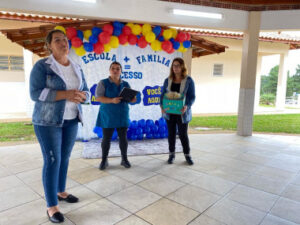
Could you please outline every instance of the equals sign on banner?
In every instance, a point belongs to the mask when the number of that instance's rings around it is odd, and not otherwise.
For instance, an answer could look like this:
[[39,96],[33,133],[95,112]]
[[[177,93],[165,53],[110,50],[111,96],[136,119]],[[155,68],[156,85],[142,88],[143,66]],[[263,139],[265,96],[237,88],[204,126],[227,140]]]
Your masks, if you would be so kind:
[[130,65],[126,65],[125,64],[124,69],[131,69],[131,66]]

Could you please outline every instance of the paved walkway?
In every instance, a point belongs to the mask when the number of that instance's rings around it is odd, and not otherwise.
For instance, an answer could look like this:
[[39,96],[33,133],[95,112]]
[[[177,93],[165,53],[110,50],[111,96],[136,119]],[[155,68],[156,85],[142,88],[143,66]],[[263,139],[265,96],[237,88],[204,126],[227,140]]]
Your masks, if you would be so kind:
[[[196,134],[190,136],[192,155],[195,162],[195,166],[187,166],[184,162],[183,154],[177,154],[174,166],[166,164],[167,155],[157,155],[137,156],[129,158],[133,166],[129,169],[125,169],[119,165],[121,158],[109,158],[110,165],[105,172],[98,170],[99,159],[81,159],[82,143],[77,143],[71,157],[68,178],[68,191],[80,198],[80,202],[75,204],[61,203],[60,208],[67,218],[64,224],[89,225],[145,225],[149,224],[160,225],[289,225],[300,224],[300,136],[292,136],[255,135],[251,137],[241,137],[234,134]],[[16,146],[0,147],[0,225],[25,225],[51,224],[46,215],[46,206],[44,198],[41,177],[42,158],[38,144],[29,144]]]

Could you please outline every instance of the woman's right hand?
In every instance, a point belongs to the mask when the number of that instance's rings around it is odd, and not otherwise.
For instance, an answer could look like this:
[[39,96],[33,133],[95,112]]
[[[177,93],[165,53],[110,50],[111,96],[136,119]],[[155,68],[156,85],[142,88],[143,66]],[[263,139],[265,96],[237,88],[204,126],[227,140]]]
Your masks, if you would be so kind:
[[162,114],[166,114],[166,110],[161,107],[161,110]]
[[66,100],[73,102],[77,104],[84,102],[86,100],[86,96],[85,92],[84,92],[77,90],[66,90]]
[[121,99],[123,98],[121,97],[114,97],[116,98],[112,98],[112,102],[113,104],[117,104],[120,103]]

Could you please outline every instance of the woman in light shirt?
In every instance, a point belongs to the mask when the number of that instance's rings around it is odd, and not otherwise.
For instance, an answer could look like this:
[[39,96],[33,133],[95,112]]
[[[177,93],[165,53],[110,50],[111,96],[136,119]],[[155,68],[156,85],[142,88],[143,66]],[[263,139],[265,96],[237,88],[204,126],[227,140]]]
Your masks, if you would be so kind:
[[35,104],[32,120],[37,138],[40,144],[44,162],[42,178],[47,206],[47,214],[51,222],[56,223],[60,223],[64,221],[64,216],[60,211],[58,205],[58,200],[73,203],[78,202],[78,198],[70,194],[65,191],[69,158],[77,136],[78,122],[82,120],[82,112],[80,103],[88,102],[89,96],[88,88],[82,71],[79,65],[76,64],[68,57],[69,49],[68,41],[66,35],[61,30],[51,30],[46,37],[46,43],[51,55],[47,58],[39,60],[34,66],[31,72],[30,79],[30,95]]

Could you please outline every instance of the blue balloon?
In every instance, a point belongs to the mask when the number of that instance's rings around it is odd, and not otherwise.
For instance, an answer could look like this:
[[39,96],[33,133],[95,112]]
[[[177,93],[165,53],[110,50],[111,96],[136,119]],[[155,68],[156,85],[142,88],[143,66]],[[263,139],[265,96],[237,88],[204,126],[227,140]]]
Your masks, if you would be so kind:
[[150,133],[146,135],[147,140],[148,139],[152,139],[153,137],[152,133]]
[[157,121],[159,122],[159,126],[162,127],[166,125],[166,122],[164,118],[161,118]]
[[150,126],[146,126],[145,129],[145,133],[147,133],[147,134],[151,132],[151,127]]
[[102,29],[98,27],[93,27],[92,30],[92,35],[94,35],[98,36],[102,31]]
[[138,126],[141,126],[139,127],[144,128],[146,125],[146,121],[143,119],[142,119],[138,121]]
[[89,42],[92,44],[96,44],[98,41],[98,36],[96,35],[91,35],[89,38]]
[[138,135],[143,134],[143,129],[140,127],[139,126],[136,130],[136,134]]
[[77,30],[77,35],[82,41],[84,37],[84,36],[83,32],[81,30]]
[[138,122],[135,120],[133,120],[130,125],[130,128],[135,129],[138,127]]
[[152,132],[155,134],[157,131],[158,133],[158,126],[155,125],[151,127]]
[[180,42],[174,41],[173,46],[174,49],[177,50],[178,50],[180,46]]
[[157,126],[159,126],[159,121],[157,119],[155,122],[156,127]]
[[155,139],[161,138],[160,137],[159,133],[154,133],[153,135]]
[[160,127],[159,130],[160,135],[161,133],[165,133],[166,130],[165,127]]
[[138,136],[137,134],[137,139],[139,140],[143,140],[143,136],[144,138],[143,134],[139,134]]
[[118,136],[118,135],[116,130],[115,129],[112,136],[112,140],[116,140]]
[[72,46],[71,40],[68,40],[69,46],[69,50]]
[[172,43],[172,45],[175,41],[175,39],[174,38],[170,38],[169,41],[173,42]]
[[115,36],[119,36],[122,32],[121,28],[115,28],[113,32],[114,37]]
[[147,121],[146,119],[146,125],[150,127],[154,125],[154,124],[153,120],[148,119]]
[[157,39],[161,42],[165,41],[164,40],[164,38],[165,37],[161,36]]
[[114,29],[115,28],[122,29],[123,25],[122,23],[118,21],[114,21],[113,24]]
[[83,46],[86,52],[92,52],[94,49],[92,44],[87,42],[84,42]]
[[131,135],[131,140],[136,140],[137,139],[137,135]]
[[156,36],[157,37],[161,32],[161,27],[159,26],[155,26],[152,31],[153,31],[153,32]]
[[183,47],[185,48],[187,48],[191,47],[191,41],[187,40],[183,42]]

